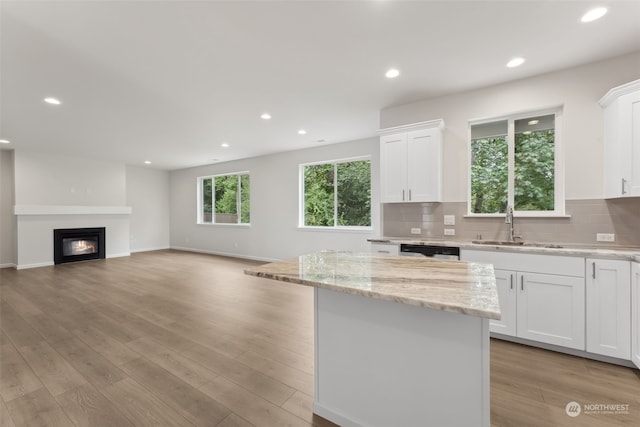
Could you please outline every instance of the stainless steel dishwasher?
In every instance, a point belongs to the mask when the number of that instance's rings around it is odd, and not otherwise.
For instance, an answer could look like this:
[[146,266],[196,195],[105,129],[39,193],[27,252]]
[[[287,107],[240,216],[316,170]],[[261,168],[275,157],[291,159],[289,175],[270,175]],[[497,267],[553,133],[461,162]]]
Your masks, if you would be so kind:
[[400,256],[423,256],[435,258],[458,260],[460,259],[460,248],[453,246],[425,245],[413,244],[400,244]]

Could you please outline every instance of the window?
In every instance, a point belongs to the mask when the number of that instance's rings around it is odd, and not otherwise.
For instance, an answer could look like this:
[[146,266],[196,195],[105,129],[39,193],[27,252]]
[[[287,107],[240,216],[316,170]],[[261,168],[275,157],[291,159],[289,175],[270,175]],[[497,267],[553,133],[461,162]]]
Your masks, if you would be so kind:
[[310,227],[371,227],[371,165],[369,159],[351,159],[313,164],[300,165],[301,183],[301,204],[300,225]]
[[563,167],[560,154],[559,122],[560,111],[515,116],[504,119],[472,123],[470,127],[470,171],[469,214],[501,214],[506,212],[508,206],[512,206],[515,212],[534,216],[539,215],[564,215]]
[[233,174],[203,177],[199,177],[199,215],[198,222],[204,224],[250,224],[250,178],[247,172]]

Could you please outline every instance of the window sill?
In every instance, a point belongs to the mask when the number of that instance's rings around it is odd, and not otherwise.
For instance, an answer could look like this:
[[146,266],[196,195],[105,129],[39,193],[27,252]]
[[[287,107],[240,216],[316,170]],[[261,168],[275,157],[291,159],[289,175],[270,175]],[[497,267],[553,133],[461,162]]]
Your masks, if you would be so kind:
[[301,226],[296,227],[299,231],[322,232],[332,232],[359,233],[368,234],[373,231],[373,227],[323,227]]
[[222,223],[208,223],[198,222],[197,225],[200,226],[212,226],[221,227],[240,228],[250,228],[251,224],[242,224]]
[[[524,213],[514,213],[514,218],[571,218],[571,215],[567,214],[553,214],[531,213],[532,214]],[[505,218],[506,214],[502,213],[498,214],[466,214],[462,217],[467,218]]]

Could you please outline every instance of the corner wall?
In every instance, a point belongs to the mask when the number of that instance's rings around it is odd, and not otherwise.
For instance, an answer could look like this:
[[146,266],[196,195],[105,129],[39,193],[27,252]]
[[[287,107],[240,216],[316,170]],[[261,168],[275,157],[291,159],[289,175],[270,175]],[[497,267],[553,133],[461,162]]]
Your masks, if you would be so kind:
[[14,197],[14,150],[0,150],[0,268],[8,267],[12,267],[16,265],[16,220],[13,213]]

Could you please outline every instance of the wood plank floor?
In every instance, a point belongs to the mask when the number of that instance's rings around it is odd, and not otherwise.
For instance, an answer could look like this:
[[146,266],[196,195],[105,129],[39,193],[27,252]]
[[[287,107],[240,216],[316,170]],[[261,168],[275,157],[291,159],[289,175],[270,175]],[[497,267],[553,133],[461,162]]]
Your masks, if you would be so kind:
[[[242,270],[256,262],[174,251],[156,251],[126,257],[18,271],[11,269],[0,269],[0,426],[173,426],[330,426],[334,424],[312,414],[313,374],[313,289],[244,275]],[[491,419],[494,426],[640,426],[640,371],[495,340],[491,350]],[[566,414],[565,406],[569,402],[629,405],[627,414],[583,413],[574,419]]]

